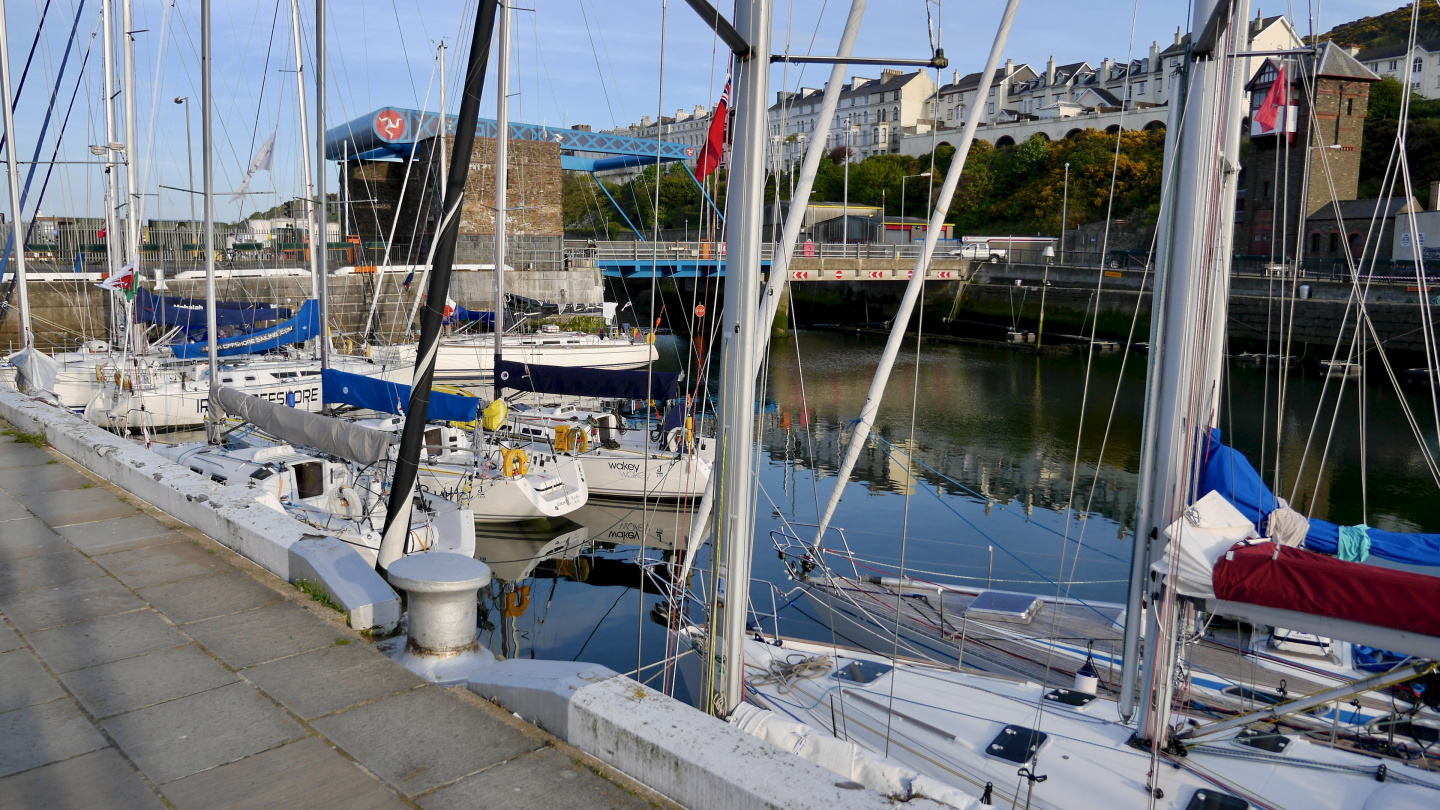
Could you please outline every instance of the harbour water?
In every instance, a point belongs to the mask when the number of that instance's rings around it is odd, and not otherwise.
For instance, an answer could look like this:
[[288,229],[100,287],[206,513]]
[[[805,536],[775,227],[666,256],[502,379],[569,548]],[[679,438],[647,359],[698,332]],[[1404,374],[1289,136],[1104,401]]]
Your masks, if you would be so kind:
[[[927,342],[917,352],[913,340],[903,349],[875,427],[878,440],[865,449],[834,519],[858,561],[925,580],[1103,600],[1123,600],[1135,506],[1146,356],[1120,353],[1050,357]],[[497,584],[488,595],[481,639],[501,655],[594,661],[626,673],[665,656],[667,633],[650,615],[663,598],[636,562],[642,554],[655,561],[687,530],[688,507],[596,502],[564,521],[516,528],[537,549],[561,534],[586,539],[559,544],[571,558],[542,563],[513,586]],[[753,596],[758,611],[786,605],[792,587],[775,552],[771,534],[786,527],[805,540],[833,486],[849,424],[858,414],[884,342],[874,337],[807,330],[775,343],[766,372],[758,482]],[[1313,423],[1317,425],[1295,503],[1305,512],[1334,521],[1408,530],[1440,528],[1440,498],[1395,393],[1378,375],[1366,386],[1365,465],[1355,381],[1348,382],[1335,412],[1337,382],[1307,368],[1284,372],[1287,389],[1280,427],[1283,492],[1290,492]],[[1274,469],[1275,413],[1281,371],[1231,363],[1221,425],[1228,441]],[[781,632],[823,641],[832,637],[797,602],[779,610]],[[1423,387],[1404,391],[1428,446],[1435,448],[1434,409]],[[675,369],[682,343],[662,351],[662,363]],[[700,581],[709,561],[700,557],[692,584]],[[482,527],[477,541],[484,556],[490,528]],[[1323,454],[1325,475],[1313,480]]]

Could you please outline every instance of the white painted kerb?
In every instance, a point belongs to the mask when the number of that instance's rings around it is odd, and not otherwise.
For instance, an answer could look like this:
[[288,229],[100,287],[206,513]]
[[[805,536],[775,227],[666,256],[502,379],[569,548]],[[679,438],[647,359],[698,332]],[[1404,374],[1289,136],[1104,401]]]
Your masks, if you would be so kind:
[[317,532],[287,515],[260,504],[242,490],[224,486],[94,425],[74,414],[27,397],[11,389],[0,387],[0,416],[24,432],[43,432],[52,447],[97,475],[193,527],[287,581],[308,578],[323,586],[348,613],[351,626],[360,630],[372,628],[388,631],[400,622],[399,595],[347,544]]

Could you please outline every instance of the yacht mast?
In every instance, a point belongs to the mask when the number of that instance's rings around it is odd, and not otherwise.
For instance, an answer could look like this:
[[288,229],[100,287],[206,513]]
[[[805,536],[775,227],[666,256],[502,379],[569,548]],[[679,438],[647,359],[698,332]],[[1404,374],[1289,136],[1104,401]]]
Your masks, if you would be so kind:
[[1139,668],[1140,622],[1145,621],[1147,698],[1141,701],[1138,734],[1145,740],[1164,739],[1176,645],[1174,617],[1160,616],[1164,595],[1148,575],[1151,563],[1162,553],[1161,533],[1194,501],[1202,439],[1216,420],[1226,319],[1241,127],[1245,106],[1241,61],[1229,57],[1248,46],[1248,0],[1198,0],[1194,6],[1192,43],[1171,104],[1179,109],[1179,119],[1168,131],[1171,144],[1163,178],[1173,201],[1158,250],[1140,473],[1139,511],[1132,558],[1131,587],[1125,627],[1120,709],[1127,718],[1134,710]]
[[[853,433],[839,469],[835,487],[821,516],[814,542],[816,546],[820,544],[842,496],[845,487],[872,428],[891,372],[923,285],[930,261],[941,233],[971,145],[979,123],[983,102],[979,100],[970,107],[951,167],[948,171],[926,231],[926,238],[894,320],[893,326],[864,403],[859,421]],[[1008,0],[981,78],[980,88],[991,87],[1020,0]]]
[[[141,224],[139,220],[142,196],[137,177],[138,166],[136,155],[138,141],[135,118],[136,114],[134,86],[134,59],[132,13],[132,0],[122,0],[122,44],[124,79],[122,94],[124,102],[126,191],[125,232],[126,259],[133,268],[132,291],[139,282],[141,273],[140,262]],[[127,351],[140,352],[139,330],[132,331],[133,302],[127,294],[125,304],[125,322],[122,332],[126,337]]]
[[318,353],[322,370],[328,367],[328,356],[330,345],[329,312],[327,289],[328,221],[326,201],[325,112],[325,0],[315,0],[315,80],[316,92],[315,175],[313,179],[315,190],[315,218],[317,226],[311,235],[311,254],[313,265],[314,292],[318,302],[320,322],[318,336]]
[[445,69],[445,56],[446,46],[443,39],[438,49],[439,97],[439,128],[438,133],[440,140],[439,158],[440,162],[439,182],[440,198],[444,199],[448,177],[447,149],[446,138],[448,131],[447,106],[447,89]]
[[206,287],[206,329],[207,337],[209,393],[207,405],[207,441],[218,445],[220,436],[220,410],[216,394],[218,387],[217,335],[215,263],[213,147],[211,74],[212,70],[211,33],[211,0],[201,0],[201,91],[203,203]]
[[511,21],[511,8],[509,0],[504,1],[500,12],[497,65],[497,127],[495,177],[494,252],[495,304],[493,322],[494,337],[492,374],[496,400],[503,398],[503,387],[499,372],[505,324],[504,283],[507,207],[509,122],[508,96],[509,80],[509,45]]
[[[311,243],[309,257],[312,285],[311,297],[318,300],[321,282],[318,270],[317,244],[316,240],[315,191],[312,175],[307,102],[308,89],[305,76],[302,49],[302,32],[299,0],[291,0],[292,34],[297,91],[297,98],[302,159],[303,183],[302,197],[305,201],[305,214]],[[317,342],[317,355],[320,346]]]
[[706,668],[706,710],[727,717],[742,701],[744,648],[753,535],[753,474],[756,377],[753,361],[762,326],[754,316],[760,290],[762,231],[762,208],[764,201],[771,38],[772,0],[752,0],[736,4],[734,27],[752,47],[748,56],[735,59],[734,101],[736,110],[733,153],[730,163],[726,295],[728,305],[724,308],[722,394],[718,416],[722,448],[717,475],[717,504],[715,594],[724,594],[713,617],[720,641],[711,651],[714,663]]
[[460,212],[477,129],[479,108],[495,27],[498,0],[482,0],[478,4],[454,142],[454,148],[434,259],[433,271],[429,275],[412,387],[394,472],[381,544],[377,556],[377,564],[382,570],[403,556],[404,542],[409,532],[412,497],[415,491],[420,452],[427,418],[437,347],[456,249]]
[[10,69],[4,0],[0,0],[0,92],[4,93],[0,101],[4,106],[3,119],[6,142],[5,148],[8,173],[8,189],[10,201],[12,241],[15,247],[15,276],[18,289],[18,314],[20,326],[20,350],[29,349],[33,344],[33,333],[28,296],[25,257],[24,232],[22,228],[22,212],[17,159],[18,139],[14,126]]
[[[115,275],[121,266],[115,245],[117,244],[116,232],[117,226],[116,209],[120,201],[119,179],[116,162],[116,125],[114,113],[115,82],[113,46],[113,0],[102,0],[102,40],[104,63],[104,90],[105,96],[103,104],[106,143],[97,150],[104,153],[107,195],[105,206],[105,218],[107,270],[105,276]],[[112,326],[118,326],[112,318]]]

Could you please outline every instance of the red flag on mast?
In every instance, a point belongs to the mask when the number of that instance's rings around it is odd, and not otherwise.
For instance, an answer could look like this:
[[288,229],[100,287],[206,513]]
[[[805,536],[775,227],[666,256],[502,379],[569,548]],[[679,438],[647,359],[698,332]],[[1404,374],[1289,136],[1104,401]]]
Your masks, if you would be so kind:
[[[1289,99],[1289,84],[1286,78],[1285,68],[1281,66],[1277,71],[1277,75],[1266,96],[1257,110],[1253,118],[1254,122],[1260,126],[1262,134],[1275,132],[1277,128],[1277,119],[1281,119],[1281,115],[1288,115]],[[1285,128],[1289,130],[1289,120],[1284,120]]]
[[727,78],[727,83],[713,112],[706,143],[698,159],[696,173],[699,180],[703,181],[719,166],[723,159],[728,117],[728,106],[730,101],[731,85]]

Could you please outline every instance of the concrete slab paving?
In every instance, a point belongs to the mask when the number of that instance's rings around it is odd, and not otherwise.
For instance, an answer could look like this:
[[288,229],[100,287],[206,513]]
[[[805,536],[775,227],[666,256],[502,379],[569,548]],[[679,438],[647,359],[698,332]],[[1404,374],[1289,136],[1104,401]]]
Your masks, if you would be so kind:
[[29,650],[17,649],[0,654],[0,698],[0,712],[5,712],[66,697],[64,692]]
[[348,810],[390,810],[408,807],[392,790],[340,754],[320,738],[311,737],[169,783],[161,790],[178,810],[266,810],[276,807]]
[[91,577],[104,576],[105,572],[87,558],[71,549],[55,553],[0,563],[0,595],[22,591],[46,588]]
[[28,634],[26,638],[40,656],[57,674],[139,655],[156,650],[182,645],[189,640],[152,610],[140,611],[99,618]]
[[314,721],[311,725],[405,795],[414,796],[544,746],[542,740],[522,734],[499,719],[474,710],[458,696],[441,687],[430,685]]
[[44,449],[13,441],[14,437],[7,437],[10,441],[0,455],[0,469],[7,469],[44,464],[48,464],[53,460],[53,456]]
[[26,517],[31,517],[32,515],[21,503],[11,496],[3,492],[0,492],[0,521],[6,521]]
[[0,776],[5,776],[45,765],[106,747],[106,741],[84,715],[73,700],[63,698],[45,703],[0,713],[0,757]]
[[107,577],[95,577],[48,588],[8,594],[0,597],[0,610],[20,631],[28,633],[52,627],[145,608],[145,603],[117,581]]
[[54,526],[66,525],[133,516],[139,511],[132,504],[120,501],[116,495],[107,489],[94,484],[87,479],[85,483],[90,484],[90,488],[78,487],[66,489],[25,494],[21,498],[26,508]]
[[317,621],[311,610],[329,610],[317,605],[310,610],[288,602],[186,625],[186,631],[223,661],[233,667],[242,668],[331,645],[343,638],[349,640],[347,633],[323,621]]
[[0,652],[6,652],[10,650],[23,648],[24,644],[14,630],[7,624],[0,620]]
[[77,522],[72,525],[59,525],[56,530],[83,552],[93,555],[102,554],[181,540],[181,536],[149,515],[135,514],[127,517],[88,522]]
[[24,516],[0,521],[0,563],[69,550],[70,544],[41,520],[30,516],[27,511]]
[[[0,488],[15,497],[46,493],[82,489],[87,484],[94,484],[90,479],[64,464],[43,464],[5,469],[0,468]],[[6,454],[16,451],[12,445]]]
[[98,807],[107,810],[161,810],[166,805],[137,771],[114,748],[110,747],[33,769],[0,779],[0,807],[16,810],[93,810]]
[[310,719],[423,685],[425,681],[402,667],[397,667],[389,659],[366,644],[351,643],[343,645],[334,645],[243,670],[245,676],[283,705],[303,718]]
[[74,523],[90,523],[96,520],[111,520],[117,517],[128,517],[139,514],[133,504],[123,502],[110,491],[86,479],[88,486],[51,491],[47,490],[17,496],[27,509],[46,520],[50,526],[68,526]]
[[71,671],[58,677],[94,718],[104,718],[238,682],[240,678],[196,645],[188,645],[156,651],[130,658]]
[[211,574],[231,567],[214,549],[206,549],[193,542],[187,540],[164,545],[100,555],[96,560],[127,586],[136,589]]
[[242,570],[183,580],[141,589],[140,594],[173,621],[184,624],[266,606],[284,601],[281,595]]
[[[429,685],[379,653],[331,612],[197,532],[97,484],[55,451],[32,448],[0,435],[0,808],[244,808],[277,807],[396,808],[417,806],[408,796],[420,794],[435,806],[493,806],[483,795],[532,780],[548,798],[547,809],[612,806],[639,791],[655,804],[656,796],[593,761],[580,769],[570,760],[579,753],[471,695]],[[559,745],[561,755],[535,754]]]
[[101,722],[101,726],[153,782],[161,784],[228,763],[305,736],[307,732],[286,713],[248,683],[241,682],[112,717]]
[[419,797],[417,801],[424,810],[468,810],[481,807],[503,806],[507,810],[551,810],[556,807],[584,806],[598,810],[639,810],[651,808],[652,802],[598,775],[585,764],[565,756],[551,748],[543,748],[463,779],[459,782]]

